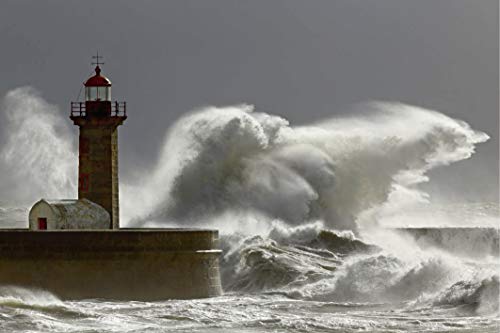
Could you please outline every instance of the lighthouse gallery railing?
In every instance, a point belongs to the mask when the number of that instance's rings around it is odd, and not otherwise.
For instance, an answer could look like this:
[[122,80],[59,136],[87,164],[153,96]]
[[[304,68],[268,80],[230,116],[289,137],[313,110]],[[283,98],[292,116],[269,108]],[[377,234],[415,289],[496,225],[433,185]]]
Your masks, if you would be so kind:
[[[120,102],[116,101],[111,103],[111,112],[110,116],[113,117],[122,117],[126,116],[126,102]],[[71,116],[74,117],[82,117],[86,116],[86,107],[85,102],[71,102]]]

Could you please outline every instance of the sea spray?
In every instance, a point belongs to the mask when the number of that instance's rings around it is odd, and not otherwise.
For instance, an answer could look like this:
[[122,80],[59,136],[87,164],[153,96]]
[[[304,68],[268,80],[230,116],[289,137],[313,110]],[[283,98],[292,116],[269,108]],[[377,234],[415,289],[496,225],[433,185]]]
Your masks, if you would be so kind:
[[64,303],[53,294],[47,291],[34,288],[24,288],[16,286],[0,286],[0,306],[23,307],[43,308],[44,307],[62,307]]
[[1,124],[2,134],[6,143],[0,149],[0,192],[2,199],[18,204],[30,204],[42,197],[47,198],[72,198],[76,197],[77,169],[78,160],[72,134],[69,129],[69,123],[66,117],[62,117],[56,106],[50,104],[43,99],[38,91],[29,87],[21,87],[8,92],[2,102],[1,107],[5,123]]
[[[434,168],[468,158],[474,153],[475,145],[488,139],[485,133],[474,131],[465,123],[433,111],[396,103],[373,103],[365,105],[362,115],[332,118],[309,126],[292,127],[284,118],[256,112],[252,106],[211,107],[196,111],[181,119],[170,129],[165,146],[157,166],[140,187],[124,187],[124,201],[139,212],[127,218],[135,223],[149,221],[195,225],[224,214],[260,214],[269,220],[280,219],[291,226],[320,219],[330,228],[355,230],[357,226],[377,224],[392,213],[418,203],[427,202],[427,194],[417,187],[428,180],[426,172]],[[151,198],[146,208],[137,205],[141,198]]]

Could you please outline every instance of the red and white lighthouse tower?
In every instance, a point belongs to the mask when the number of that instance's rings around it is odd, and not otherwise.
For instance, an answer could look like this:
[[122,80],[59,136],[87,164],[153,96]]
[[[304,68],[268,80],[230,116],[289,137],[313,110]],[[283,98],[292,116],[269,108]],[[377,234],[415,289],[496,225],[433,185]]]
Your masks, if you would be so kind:
[[70,117],[79,128],[79,158],[78,199],[87,199],[100,205],[109,212],[111,219],[110,229],[119,229],[119,196],[118,173],[118,126],[122,124],[127,117],[126,112],[126,102],[111,101],[111,81],[101,74],[99,54],[96,59],[95,75],[91,77],[84,83],[85,89],[85,102],[71,102],[71,113]]

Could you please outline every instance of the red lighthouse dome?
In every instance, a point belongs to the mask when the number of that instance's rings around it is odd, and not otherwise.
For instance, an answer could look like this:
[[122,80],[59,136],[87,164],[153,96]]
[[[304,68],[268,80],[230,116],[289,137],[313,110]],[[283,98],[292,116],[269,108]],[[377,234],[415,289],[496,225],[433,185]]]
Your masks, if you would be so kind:
[[99,66],[96,66],[95,70],[96,74],[88,79],[84,84],[86,87],[95,86],[111,86],[111,81],[106,77],[101,75],[101,70]]
[[95,75],[91,77],[84,83],[85,89],[85,93],[86,101],[111,101],[111,81],[106,77],[101,75],[101,68],[97,65],[95,69]]

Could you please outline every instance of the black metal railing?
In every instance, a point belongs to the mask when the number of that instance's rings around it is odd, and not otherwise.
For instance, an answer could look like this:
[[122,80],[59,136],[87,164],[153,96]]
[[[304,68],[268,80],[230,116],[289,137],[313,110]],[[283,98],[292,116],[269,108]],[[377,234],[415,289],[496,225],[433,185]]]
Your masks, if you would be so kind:
[[[113,117],[126,117],[126,102],[122,102],[114,101],[116,102],[111,102],[110,116]],[[85,117],[87,114],[86,106],[86,102],[71,102],[71,116],[74,117]]]
[[86,116],[86,113],[85,102],[71,102],[71,116],[74,117],[82,117]]

